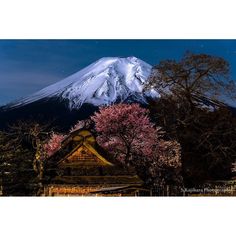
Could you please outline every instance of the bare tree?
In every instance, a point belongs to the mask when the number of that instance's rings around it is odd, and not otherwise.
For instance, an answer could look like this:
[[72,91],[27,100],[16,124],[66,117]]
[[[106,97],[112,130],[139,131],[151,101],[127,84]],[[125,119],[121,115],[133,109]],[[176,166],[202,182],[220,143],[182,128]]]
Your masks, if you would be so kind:
[[161,94],[167,95],[172,94],[178,99],[184,99],[188,104],[191,110],[199,103],[195,102],[201,98],[207,98],[213,101],[217,100],[221,100],[226,96],[234,99],[236,94],[236,87],[234,81],[229,78],[229,63],[222,58],[203,54],[195,54],[187,52],[182,59],[178,62],[174,60],[168,60],[162,61],[154,67],[148,86],[151,86],[159,90]]

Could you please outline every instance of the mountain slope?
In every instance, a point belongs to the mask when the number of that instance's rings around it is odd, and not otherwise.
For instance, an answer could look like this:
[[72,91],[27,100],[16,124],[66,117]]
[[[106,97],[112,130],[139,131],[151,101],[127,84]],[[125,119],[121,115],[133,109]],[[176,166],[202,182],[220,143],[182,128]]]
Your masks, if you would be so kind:
[[144,104],[151,98],[156,98],[160,96],[154,89],[144,90],[144,85],[148,78],[151,72],[152,66],[137,58],[133,57],[124,58],[112,57],[107,57],[99,60],[76,73],[29,96],[0,108],[0,127],[4,128],[8,124],[13,123],[17,120],[26,120],[30,119],[41,123],[52,122],[52,126],[57,127],[61,130],[68,130],[77,120],[86,119],[91,115],[102,105],[107,105],[119,102],[137,102]]
[[150,75],[152,66],[137,58],[133,57],[124,58],[108,57],[99,60],[65,79],[47,87],[29,96],[7,106],[7,108],[17,108],[38,101],[53,98],[57,98],[63,101],[67,101],[70,109],[79,109],[84,104],[91,104],[95,106],[106,105],[121,101],[130,100],[145,103],[146,101],[146,97],[159,97],[159,94],[154,90],[144,91],[144,85]]

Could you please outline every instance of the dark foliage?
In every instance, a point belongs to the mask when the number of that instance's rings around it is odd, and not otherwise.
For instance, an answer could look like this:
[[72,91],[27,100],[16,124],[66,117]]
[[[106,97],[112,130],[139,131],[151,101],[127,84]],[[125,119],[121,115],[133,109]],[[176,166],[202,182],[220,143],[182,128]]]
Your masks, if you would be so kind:
[[169,138],[174,138],[181,144],[182,156],[182,168],[185,185],[190,186],[195,186],[204,183],[205,181],[212,180],[227,179],[231,177],[231,164],[236,158],[236,119],[232,112],[225,107],[220,107],[213,111],[206,109],[197,108],[190,114],[184,103],[178,103],[170,96],[162,99],[150,105],[151,114],[156,123],[161,126],[167,131],[165,135]]
[[157,88],[162,95],[161,99],[155,102],[150,103],[151,114],[154,121],[165,129],[167,138],[175,139],[181,144],[182,156],[182,168],[184,181],[186,186],[197,186],[209,180],[213,180],[226,179],[231,177],[231,166],[236,157],[236,118],[233,112],[235,109],[229,107],[220,101],[222,97],[235,98],[236,90],[235,83],[229,79],[229,64],[223,58],[202,54],[195,54],[188,52],[184,56],[180,61],[168,60],[162,61],[154,67],[151,77],[151,82],[146,86],[151,86]]
[[40,188],[40,183],[39,174],[36,168],[37,164],[36,159],[39,149],[41,141],[49,134],[43,130],[47,127],[36,123],[31,121],[25,122],[20,121],[13,125],[3,132],[0,132],[0,164],[1,176],[3,188],[3,195],[12,196],[28,196],[37,195]]

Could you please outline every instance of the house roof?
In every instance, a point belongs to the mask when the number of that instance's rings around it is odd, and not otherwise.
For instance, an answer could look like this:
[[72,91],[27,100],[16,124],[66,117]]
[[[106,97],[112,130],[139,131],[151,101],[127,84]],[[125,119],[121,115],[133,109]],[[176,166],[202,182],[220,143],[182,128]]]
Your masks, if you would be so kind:
[[[67,185],[100,186],[119,186],[142,185],[143,181],[138,177],[134,169],[130,168],[125,168],[122,166],[111,162],[101,154],[93,134],[87,130],[78,130],[69,135],[63,142],[60,149],[47,160],[45,176],[45,183],[64,185],[69,184]],[[81,151],[85,149],[89,152],[81,155]]]
[[63,141],[60,149],[50,157],[48,158],[47,163],[49,165],[57,165],[61,163],[75,153],[78,149],[82,147],[82,146],[89,150],[99,161],[105,165],[113,166],[113,165],[110,161],[106,160],[106,158],[96,150],[96,140],[94,136],[90,131],[82,129],[78,130],[77,130],[72,133],[64,140]]

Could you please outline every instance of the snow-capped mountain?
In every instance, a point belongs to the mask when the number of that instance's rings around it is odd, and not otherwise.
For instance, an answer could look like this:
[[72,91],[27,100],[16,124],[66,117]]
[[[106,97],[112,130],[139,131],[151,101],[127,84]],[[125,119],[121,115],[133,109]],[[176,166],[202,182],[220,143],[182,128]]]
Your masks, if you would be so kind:
[[76,73],[31,95],[7,106],[9,108],[17,108],[42,100],[54,98],[67,102],[69,109],[79,109],[84,104],[92,104],[93,106],[108,105],[119,101],[120,102],[129,100],[144,103],[146,102],[147,97],[151,97],[155,98],[160,96],[158,92],[152,89],[144,91],[144,85],[148,78],[151,72],[152,66],[141,60],[135,57],[120,58],[116,57],[104,57]]
[[[152,66],[137,58],[133,57],[122,58],[114,57],[106,57],[99,60],[76,73],[29,96],[7,105],[0,108],[0,128],[8,127],[8,124],[13,124],[19,120],[32,120],[41,123],[48,123],[53,127],[59,130],[67,130],[79,120],[86,119],[96,112],[99,106],[122,102],[136,102],[144,104],[151,98],[158,98],[162,95],[153,89],[145,89],[145,85],[148,81]],[[201,106],[214,107],[218,105],[207,98],[196,96],[196,100]]]

